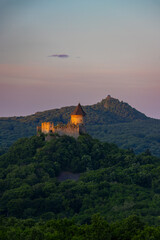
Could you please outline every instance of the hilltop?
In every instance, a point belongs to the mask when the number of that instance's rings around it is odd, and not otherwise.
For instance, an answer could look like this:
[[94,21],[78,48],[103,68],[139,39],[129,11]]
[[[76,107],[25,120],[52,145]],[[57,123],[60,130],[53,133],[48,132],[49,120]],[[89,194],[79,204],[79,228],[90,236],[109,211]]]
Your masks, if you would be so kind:
[[[48,142],[44,141],[44,137],[42,134],[40,137],[36,136],[20,139],[10,147],[6,154],[0,155],[0,172],[1,178],[0,182],[1,186],[0,197],[0,211],[2,215],[9,217],[42,219],[59,218],[74,218],[75,221],[81,223],[87,222],[92,215],[98,212],[106,218],[110,222],[127,217],[133,214],[141,215],[145,221],[151,224],[159,224],[159,217],[160,211],[159,202],[160,194],[159,185],[160,177],[159,173],[160,165],[160,159],[153,156],[147,151],[139,155],[135,155],[132,150],[125,150],[119,149],[115,144],[104,143],[97,140],[88,135],[80,135],[77,140],[75,138],[67,136],[56,137]],[[62,171],[66,171],[79,174],[77,181],[70,180],[64,181],[59,181],[58,177]]]
[[[132,148],[138,153],[144,151],[149,148],[153,154],[160,156],[159,144],[160,142],[160,120],[152,119],[148,117],[144,114],[131,107],[130,105],[124,102],[114,98],[107,96],[106,98],[96,104],[91,105],[83,106],[83,108],[86,113],[86,118],[85,120],[88,133],[97,138],[103,141],[114,142],[121,147],[126,148]],[[71,112],[75,109],[75,106],[68,107],[63,107],[59,109],[54,109],[36,113],[25,117],[16,117],[0,118],[0,143],[2,148],[7,148],[15,141],[19,138],[24,137],[28,137],[36,134],[36,126],[43,122],[53,121],[55,124],[62,123],[66,124],[69,121]]]
[[[159,207],[160,191],[159,185],[160,179],[160,159],[151,155],[149,151],[136,155],[130,150],[123,150],[112,144],[101,142],[88,135],[81,135],[77,139],[67,136],[59,136],[55,135],[55,138],[48,142],[44,140],[45,136],[42,133],[41,136],[34,136],[30,138],[23,138],[14,143],[7,152],[0,157],[0,214],[1,212],[0,220],[1,224],[0,235],[1,240],[10,239],[42,239],[46,240],[51,239],[97,239],[101,240],[106,239],[113,239],[117,240],[126,239],[159,239],[160,233],[159,223],[160,205]],[[66,171],[79,177],[73,180],[60,179],[61,174]]]

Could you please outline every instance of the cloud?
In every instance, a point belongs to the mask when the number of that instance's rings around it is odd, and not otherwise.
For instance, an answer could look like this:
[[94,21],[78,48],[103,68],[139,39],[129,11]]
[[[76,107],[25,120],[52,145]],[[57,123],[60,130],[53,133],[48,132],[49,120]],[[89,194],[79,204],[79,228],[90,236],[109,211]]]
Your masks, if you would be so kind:
[[62,58],[68,58],[70,56],[66,54],[52,54],[54,55],[50,55],[49,57],[53,57]]

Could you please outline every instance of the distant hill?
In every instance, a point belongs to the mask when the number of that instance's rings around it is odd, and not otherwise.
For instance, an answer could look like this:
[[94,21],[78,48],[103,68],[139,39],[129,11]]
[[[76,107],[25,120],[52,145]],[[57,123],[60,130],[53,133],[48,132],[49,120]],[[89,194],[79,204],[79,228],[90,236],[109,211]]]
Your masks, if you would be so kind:
[[134,120],[144,120],[149,119],[144,114],[138,111],[134,108],[133,108],[128,104],[122,101],[121,102],[117,99],[113,98],[109,95],[99,103],[96,104],[92,106],[91,105],[92,109],[98,110],[97,109],[102,111],[104,115],[104,121],[108,123],[122,122],[126,122]]
[[[153,154],[160,156],[160,152],[159,148],[160,142],[160,120],[151,119],[144,114],[131,107],[130,105],[124,102],[114,98],[108,95],[106,98],[96,104],[92,105],[83,106],[84,111],[87,113],[86,118],[86,126],[88,133],[95,137],[99,138],[101,140],[110,142],[114,142],[121,147],[128,148],[132,148],[138,153],[144,151],[149,148]],[[28,137],[36,134],[36,126],[45,121],[52,121],[56,124],[60,122],[67,123],[70,119],[70,113],[74,110],[75,106],[68,107],[64,107],[59,109],[54,109],[35,113],[35,114],[23,117],[14,117],[0,118],[0,138],[1,152],[5,148],[7,148],[15,141],[19,138],[24,137]]]

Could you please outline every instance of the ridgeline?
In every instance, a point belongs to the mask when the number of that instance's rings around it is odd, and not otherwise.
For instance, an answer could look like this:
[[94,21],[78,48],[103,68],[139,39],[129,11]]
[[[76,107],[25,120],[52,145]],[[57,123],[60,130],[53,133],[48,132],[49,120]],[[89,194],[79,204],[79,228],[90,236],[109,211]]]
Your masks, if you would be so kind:
[[[133,108],[128,104],[111,97],[112,96],[108,96],[100,102],[96,104],[88,106],[83,106],[83,108],[86,113],[86,125],[87,131],[90,135],[99,139],[100,140],[115,143],[120,147],[126,149],[131,148],[137,153],[145,151],[148,149],[156,156],[160,156],[160,120],[152,119],[146,116],[142,113]],[[36,126],[41,124],[42,122],[46,122],[51,121],[55,124],[62,123],[66,124],[69,121],[71,112],[74,110],[75,106],[69,107],[64,107],[60,109],[55,109],[42,112],[38,112],[32,115],[24,117],[16,117],[0,118],[0,145],[1,147],[0,152],[2,153],[18,139],[22,137],[28,137],[32,136],[36,134]]]

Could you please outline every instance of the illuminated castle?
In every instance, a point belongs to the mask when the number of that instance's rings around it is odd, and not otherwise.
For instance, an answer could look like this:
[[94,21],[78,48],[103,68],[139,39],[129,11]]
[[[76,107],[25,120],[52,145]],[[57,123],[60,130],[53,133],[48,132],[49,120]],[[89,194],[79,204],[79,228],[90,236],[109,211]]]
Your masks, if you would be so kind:
[[40,127],[39,125],[37,128],[37,132],[38,134],[43,133],[46,135],[46,140],[50,140],[53,134],[56,133],[60,135],[60,136],[65,135],[72,136],[76,138],[80,135],[86,133],[84,118],[86,114],[83,110],[80,104],[78,104],[78,105],[75,109],[71,114],[71,119],[69,123],[65,125],[61,124],[61,125],[59,124],[55,126],[53,122],[43,122]]

